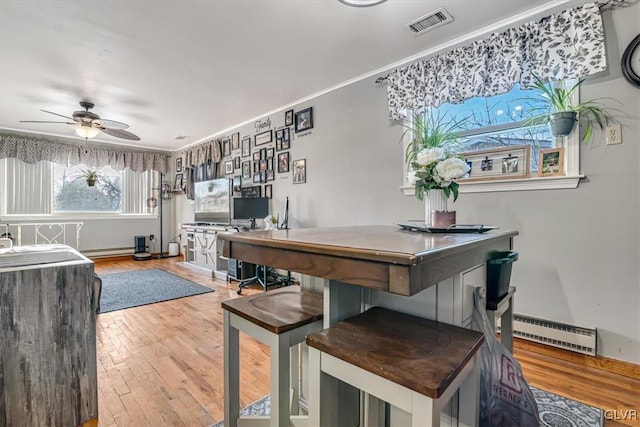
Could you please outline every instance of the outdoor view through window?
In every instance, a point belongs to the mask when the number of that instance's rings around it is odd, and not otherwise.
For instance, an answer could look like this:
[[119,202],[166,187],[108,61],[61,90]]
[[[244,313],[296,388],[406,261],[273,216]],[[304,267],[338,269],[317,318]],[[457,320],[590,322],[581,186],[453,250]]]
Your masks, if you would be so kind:
[[54,212],[122,212],[122,178],[121,173],[108,166],[98,169],[98,178],[93,186],[87,185],[86,172],[93,170],[82,165],[67,167],[54,165],[53,179],[54,201]]

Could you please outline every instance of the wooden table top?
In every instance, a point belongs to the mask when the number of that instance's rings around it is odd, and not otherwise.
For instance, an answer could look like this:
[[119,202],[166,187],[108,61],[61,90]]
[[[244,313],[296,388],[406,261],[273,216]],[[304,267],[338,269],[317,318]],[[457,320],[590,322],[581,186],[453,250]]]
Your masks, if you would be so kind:
[[262,293],[226,300],[221,303],[223,308],[239,316],[270,331],[276,335],[322,319],[323,315],[323,297],[322,293],[316,293],[303,290],[296,286],[289,286]]
[[502,231],[496,230],[486,233],[460,234],[456,233],[446,234],[423,233],[404,230],[396,226],[350,226],[343,227],[243,232],[217,235],[219,239],[224,240],[224,256],[252,263],[274,267],[322,278],[409,296],[456,274],[485,262],[493,250],[508,250],[511,246],[511,238],[517,235],[517,231]]
[[335,357],[427,396],[434,398],[441,396],[448,386],[479,349],[484,341],[484,337],[482,333],[378,307],[374,307],[366,312],[342,321],[327,329],[307,336],[307,344]]
[[220,239],[235,242],[249,243],[253,245],[354,258],[406,265],[411,265],[437,258],[445,253],[450,254],[463,250],[467,250],[493,240],[517,236],[517,231],[495,231],[484,233],[472,233],[468,234],[456,233],[427,233],[408,231],[396,226],[380,225],[382,226],[355,226],[324,228],[261,231],[235,233],[220,235]]

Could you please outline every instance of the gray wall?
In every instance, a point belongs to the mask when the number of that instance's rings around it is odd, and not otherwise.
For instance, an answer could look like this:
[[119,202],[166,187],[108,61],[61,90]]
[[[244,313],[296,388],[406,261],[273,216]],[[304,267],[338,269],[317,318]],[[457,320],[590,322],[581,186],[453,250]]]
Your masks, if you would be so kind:
[[[484,223],[521,231],[514,244],[521,256],[514,268],[513,283],[517,285],[516,312],[577,325],[599,328],[598,353],[606,356],[640,364],[640,265],[639,177],[640,91],[622,79],[619,64],[623,48],[636,35],[640,14],[640,4],[629,8],[606,13],[605,19],[610,71],[589,83],[583,90],[582,98],[608,96],[622,101],[624,112],[618,117],[623,126],[623,145],[605,146],[602,133],[597,133],[591,144],[581,148],[581,171],[588,176],[577,189],[463,194],[455,205],[459,223]],[[403,129],[387,119],[386,88],[374,84],[374,77],[350,85],[296,106],[296,111],[313,105],[315,126],[310,135],[295,138],[291,144],[291,159],[307,158],[307,183],[293,185],[291,174],[277,175],[273,185],[272,214],[281,213],[285,196],[289,197],[292,228],[364,224],[387,224],[424,217],[423,205],[414,198],[401,193],[403,162],[402,146],[398,143]],[[189,222],[190,207],[183,198],[177,202],[177,221]],[[274,128],[283,125],[283,112],[270,116]],[[256,134],[251,124],[238,129],[242,137]]]

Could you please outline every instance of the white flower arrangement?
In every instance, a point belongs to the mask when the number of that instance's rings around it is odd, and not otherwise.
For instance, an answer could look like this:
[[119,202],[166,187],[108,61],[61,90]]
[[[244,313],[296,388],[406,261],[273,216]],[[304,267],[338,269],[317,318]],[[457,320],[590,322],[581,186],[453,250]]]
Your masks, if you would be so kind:
[[411,165],[413,169],[407,175],[408,182],[415,186],[415,192],[416,196],[419,200],[423,200],[425,190],[442,189],[448,199],[452,193],[455,201],[458,196],[459,185],[455,180],[464,176],[468,173],[469,167],[466,162],[458,157],[450,155],[443,149],[439,147],[425,148],[415,154],[415,158]]

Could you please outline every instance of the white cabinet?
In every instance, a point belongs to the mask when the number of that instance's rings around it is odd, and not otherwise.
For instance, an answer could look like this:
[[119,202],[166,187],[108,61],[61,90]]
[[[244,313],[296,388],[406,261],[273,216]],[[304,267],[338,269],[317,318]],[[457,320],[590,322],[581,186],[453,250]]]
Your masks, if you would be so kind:
[[227,232],[224,226],[182,226],[187,238],[187,246],[185,256],[185,261],[193,266],[209,271],[214,278],[226,279],[227,262],[222,256],[222,242],[217,239],[218,234]]

